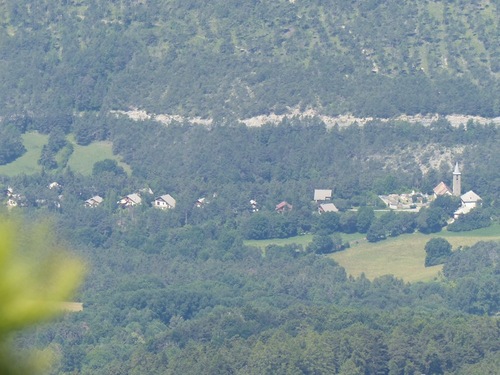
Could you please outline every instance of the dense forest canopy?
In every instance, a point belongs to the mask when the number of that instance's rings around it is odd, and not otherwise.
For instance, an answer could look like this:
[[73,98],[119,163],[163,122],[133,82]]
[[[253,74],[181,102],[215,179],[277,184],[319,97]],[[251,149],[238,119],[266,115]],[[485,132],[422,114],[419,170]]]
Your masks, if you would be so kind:
[[[22,347],[52,349],[59,357],[52,374],[142,374],[303,374],[316,373],[349,374],[416,374],[420,373],[495,374],[499,332],[498,319],[492,316],[499,310],[498,279],[499,243],[483,242],[453,253],[444,269],[444,279],[438,282],[407,284],[388,275],[374,280],[348,277],[344,269],[330,259],[298,251],[292,247],[269,247],[264,257],[258,249],[244,246],[237,234],[226,226],[205,225],[168,229],[168,213],[151,210],[126,211],[119,216],[119,222],[105,210],[90,211],[67,209],[58,220],[58,232],[69,240],[82,256],[90,260],[89,274],[78,298],[84,302],[84,312],[65,316],[55,323],[18,337],[15,342]],[[85,245],[99,233],[107,237],[104,242]],[[32,211],[34,221],[42,214]]]
[[[330,373],[347,374],[496,374],[498,351],[500,296],[498,292],[499,242],[482,243],[456,251],[446,258],[441,280],[410,284],[388,275],[371,281],[363,276],[355,278],[323,253],[346,248],[338,233],[364,232],[369,241],[419,230],[425,233],[438,232],[456,207],[454,199],[436,199],[422,214],[387,212],[376,218],[373,209],[380,194],[418,188],[428,192],[441,180],[451,185],[452,172],[445,151],[461,164],[464,189],[474,189],[485,199],[479,216],[498,217],[498,127],[472,123],[455,128],[442,118],[429,126],[393,121],[372,121],[364,126],[327,129],[321,121],[292,119],[280,124],[251,128],[238,123],[223,123],[209,127],[177,123],[165,126],[155,121],[135,121],[110,115],[87,114],[68,128],[82,144],[106,138],[132,169],[130,176],[112,159],[96,162],[90,176],[73,172],[58,156],[69,142],[61,128],[52,127],[42,152],[44,167],[41,173],[0,178],[1,188],[23,197],[11,213],[35,222],[51,220],[58,237],[88,262],[88,276],[76,299],[84,304],[84,311],[60,318],[57,322],[16,337],[17,347],[52,351],[56,359],[52,374],[288,374]],[[268,246],[265,250],[245,245],[244,238],[256,238],[254,234],[285,238],[303,231],[315,234],[310,245]],[[334,189],[333,200],[342,210],[361,205],[358,210],[318,215],[311,196],[317,187]],[[154,198],[167,192],[177,199],[176,209],[160,210],[151,207]],[[121,196],[142,191],[143,205],[122,209],[117,203]],[[274,212],[276,204],[284,199],[294,205],[286,215]],[[85,200],[97,194],[105,198],[99,207],[84,207]],[[40,129],[36,123],[11,123],[23,131]],[[251,212],[250,199],[258,200],[260,212]],[[206,197],[206,206],[196,207],[195,201]],[[437,227],[427,225],[430,218],[437,218]]]
[[291,108],[313,108],[325,114],[353,113],[357,115],[387,117],[403,113],[473,114],[491,117],[500,116],[500,88],[499,5],[497,1],[321,1],[253,1],[231,2],[217,0],[208,2],[168,0],[103,2],[90,0],[54,1],[5,0],[0,3],[0,73],[1,77],[0,110],[2,115],[28,114],[48,122],[65,121],[65,117],[77,111],[142,108],[152,112],[219,118],[243,118],[271,112],[281,113]]

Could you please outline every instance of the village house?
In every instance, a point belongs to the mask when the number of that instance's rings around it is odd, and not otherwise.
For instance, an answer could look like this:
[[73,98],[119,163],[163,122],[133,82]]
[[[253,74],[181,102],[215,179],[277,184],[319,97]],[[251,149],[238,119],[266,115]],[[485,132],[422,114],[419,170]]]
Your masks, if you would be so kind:
[[6,203],[8,207],[17,207],[18,205],[18,201],[15,199],[11,197],[7,200],[7,203]]
[[8,198],[6,204],[9,208],[21,206],[19,207],[26,207],[27,205],[26,197],[23,195],[15,193],[13,188],[9,186],[6,190],[5,192]]
[[324,204],[320,204],[318,208],[318,212],[319,214],[331,212],[339,212],[338,208],[336,207],[334,203],[322,203]]
[[153,206],[154,208],[163,209],[171,209],[175,208],[176,204],[176,200],[169,194],[168,194],[160,196],[153,201]]
[[259,210],[257,201],[253,199],[250,200],[251,212],[258,212]]
[[276,204],[275,211],[279,213],[283,213],[291,211],[293,207],[292,205],[285,201],[282,201],[282,202],[277,205]]
[[331,200],[332,196],[332,189],[315,189],[314,192],[314,201],[317,202],[329,200]]
[[410,209],[412,206],[413,202],[411,197],[407,194],[391,194],[387,195],[380,195],[379,197],[386,205],[389,209],[397,210],[398,209]]
[[35,203],[34,201],[36,207],[46,207],[46,206],[59,209],[61,208],[61,203],[59,202],[63,200],[63,195],[60,195],[56,198],[59,200],[50,200],[42,198],[39,198],[35,199]]
[[434,194],[434,197],[437,198],[438,196],[442,196],[446,195],[450,196],[453,195],[452,191],[444,182],[440,182],[433,190]]
[[135,193],[126,196],[120,199],[117,203],[123,208],[131,207],[142,204],[142,200],[139,194]]
[[62,186],[57,182],[55,181],[51,183],[48,186],[48,188],[51,190],[57,190],[62,188]]
[[17,194],[13,194],[7,201],[6,205],[10,208],[13,207],[27,207],[28,205],[28,203],[25,196],[23,195]]
[[96,195],[91,198],[87,199],[84,204],[85,207],[91,207],[91,208],[99,206],[103,201],[103,198],[98,195]]
[[399,203],[399,195],[395,194],[392,194],[388,195],[379,195],[379,197],[389,209],[398,209]]
[[200,208],[204,207],[205,204],[208,203],[205,197],[201,197],[203,198],[198,198],[195,203],[194,206],[198,208]]
[[482,205],[482,198],[471,190],[460,196],[461,202],[461,206],[454,213],[454,218],[456,219],[463,215],[467,214],[473,209]]

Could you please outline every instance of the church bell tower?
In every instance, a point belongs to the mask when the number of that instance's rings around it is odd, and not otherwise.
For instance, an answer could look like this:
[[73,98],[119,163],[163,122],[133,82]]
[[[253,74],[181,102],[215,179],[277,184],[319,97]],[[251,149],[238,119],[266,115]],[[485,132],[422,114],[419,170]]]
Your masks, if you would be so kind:
[[458,162],[457,162],[454,169],[453,174],[453,195],[459,197],[461,196],[461,173],[459,169]]

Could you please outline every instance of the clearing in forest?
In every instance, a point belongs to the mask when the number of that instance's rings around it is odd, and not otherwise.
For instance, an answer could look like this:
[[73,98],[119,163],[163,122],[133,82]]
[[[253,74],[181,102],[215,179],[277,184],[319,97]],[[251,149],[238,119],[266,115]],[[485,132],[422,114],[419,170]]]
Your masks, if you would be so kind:
[[131,169],[128,165],[122,162],[119,157],[113,154],[112,149],[112,142],[101,141],[99,142],[94,142],[86,146],[81,146],[73,143],[74,150],[68,162],[68,165],[72,171],[80,173],[84,175],[91,175],[93,166],[96,162],[108,159],[116,160],[121,167],[130,175]]
[[361,242],[352,245],[350,249],[329,255],[336,261],[351,275],[358,276],[364,273],[366,277],[370,279],[389,274],[408,282],[429,281],[439,277],[442,266],[424,267],[425,253],[424,246],[431,238],[443,237],[451,244],[454,250],[461,246],[470,246],[480,241],[500,240],[500,224],[496,223],[489,227],[467,232],[449,232],[445,230],[441,232],[427,235],[419,233],[407,234],[375,243]]
[[[424,267],[425,253],[424,247],[428,240],[437,237],[443,237],[452,245],[454,250],[461,246],[471,246],[480,241],[500,240],[500,223],[495,223],[489,227],[467,232],[449,232],[445,230],[438,233],[426,235],[421,233],[407,234],[374,243],[369,243],[364,239],[364,235],[359,233],[351,234],[340,234],[343,240],[350,242],[351,247],[346,250],[328,255],[346,269],[348,274],[357,277],[364,273],[367,278],[372,279],[385,275],[393,275],[407,282],[430,281],[439,277],[442,266]],[[305,248],[312,239],[313,235],[309,234],[284,239],[250,240],[245,241],[245,245],[257,247],[263,250],[269,245],[277,245],[281,246],[293,244],[301,245]]]
[[[94,163],[106,159],[116,160],[121,167],[130,175],[132,170],[126,163],[122,162],[119,156],[113,154],[111,142],[102,141],[98,142],[94,142],[86,146],[77,145],[71,135],[67,139],[73,146],[73,151],[69,158],[67,165],[74,172],[90,176]],[[22,135],[23,143],[27,151],[20,157],[14,161],[8,164],[0,166],[0,175],[5,175],[10,177],[22,174],[30,175],[41,172],[42,168],[38,163],[44,145],[48,144],[48,135],[41,134],[37,132],[29,132]],[[61,158],[57,154],[55,159],[59,162]]]
[[0,166],[0,174],[9,176],[10,177],[21,174],[25,174],[27,175],[36,173],[41,171],[41,167],[38,163],[43,146],[48,143],[48,135],[44,135],[36,132],[29,132],[22,135],[23,143],[27,151],[20,157],[8,164]]

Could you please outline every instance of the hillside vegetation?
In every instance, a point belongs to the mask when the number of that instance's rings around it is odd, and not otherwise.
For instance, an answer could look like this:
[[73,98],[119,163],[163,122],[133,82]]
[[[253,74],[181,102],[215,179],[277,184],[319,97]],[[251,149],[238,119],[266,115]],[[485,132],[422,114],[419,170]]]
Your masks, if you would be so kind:
[[[372,279],[386,275],[392,275],[407,282],[429,281],[437,278],[443,266],[425,267],[424,262],[425,254],[424,247],[429,238],[442,237],[449,241],[455,249],[465,246],[471,246],[480,241],[491,240],[500,241],[500,225],[496,224],[490,227],[469,232],[460,232],[460,233],[444,231],[430,235],[425,235],[421,233],[406,234],[396,238],[392,238],[385,241],[374,243],[367,242],[363,235],[359,233],[349,234],[342,234],[342,240],[350,242],[350,249],[334,253],[329,256],[345,268],[348,274],[358,277],[363,273],[367,278]],[[313,235],[301,235],[296,237],[259,240],[248,240],[243,243],[248,246],[258,247],[265,253],[265,249],[276,245],[284,248],[288,245],[298,245],[305,249],[312,239]]]
[[47,142],[48,136],[33,132],[23,134],[22,138],[23,144],[26,149],[25,153],[14,161],[0,167],[0,174],[4,175],[13,176],[23,173],[28,174],[32,174],[41,171],[41,166],[36,162],[40,157],[42,148]]
[[155,113],[167,113],[223,119],[248,117],[271,112],[282,113],[290,108],[314,108],[322,113],[332,115],[344,113],[388,117],[402,113],[462,113],[492,117],[500,115],[500,52],[498,23],[500,12],[498,1],[488,0],[418,1],[400,0],[324,1],[320,0],[243,2],[179,0],[123,1],[102,2],[89,0],[55,1],[4,0],[0,4],[0,80],[3,84],[0,94],[0,114],[32,116],[41,128],[50,124],[70,122],[74,111],[95,111],[114,109],[142,108]]
[[366,242],[358,244],[354,243],[349,250],[332,254],[332,258],[342,266],[351,275],[358,276],[364,273],[366,277],[371,279],[385,275],[390,274],[407,282],[428,281],[436,278],[443,266],[424,267],[425,253],[424,249],[426,242],[435,237],[443,237],[451,243],[454,249],[467,246],[471,246],[480,241],[491,240],[500,241],[500,227],[497,223],[491,228],[477,230],[472,232],[461,233],[457,236],[453,233],[445,231],[436,234],[428,235],[417,233],[403,236],[374,244]]
[[[70,150],[66,153],[63,148],[55,157],[61,170],[68,166],[74,172],[86,175],[91,175],[93,166],[96,162],[108,159],[114,160],[129,173],[131,172],[130,167],[123,163],[118,156],[113,155],[111,143],[102,141],[98,142],[94,142],[88,145],[81,145],[75,144],[72,138],[69,142],[71,143]],[[42,166],[39,162],[43,149],[47,144],[49,137],[45,135],[35,132],[28,132],[22,135],[22,140],[26,151],[22,156],[15,160],[4,165],[0,165],[0,175],[15,176],[23,174],[34,174],[42,171]]]
[[[422,273],[424,239],[439,235],[460,204],[458,197],[429,198],[438,182],[451,185],[453,164],[459,162],[463,192],[471,190],[482,197],[482,206],[457,221],[454,230],[469,231],[482,225],[483,234],[498,231],[500,178],[500,127],[472,120],[453,126],[444,115],[458,113],[488,117],[499,116],[498,1],[338,1],[310,0],[280,1],[112,0],[19,1],[5,0],[0,2],[0,172],[1,210],[27,228],[33,223],[51,222],[58,243],[72,248],[85,262],[88,276],[73,301],[83,304],[83,310],[11,338],[15,348],[53,352],[54,365],[49,374],[256,374],[459,374],[495,374],[498,367],[500,294],[500,242],[462,242],[463,232],[446,233],[453,245],[471,244],[442,258],[442,278],[433,279],[438,267]],[[315,114],[387,117],[387,122],[374,117],[348,127],[325,123],[322,117],[282,117],[278,123],[252,127],[237,120],[263,114],[305,111]],[[405,192],[410,206],[429,205],[416,212],[374,211],[384,203],[378,196]],[[313,200],[314,189],[332,189],[331,200],[340,212],[327,212]],[[361,255],[351,262],[378,260],[376,272],[358,275],[346,256]],[[435,113],[427,123],[405,121],[400,115]],[[260,251],[245,240],[283,240]],[[286,242],[301,233],[302,246]],[[382,264],[384,255],[403,261]],[[137,121],[122,114],[147,114]],[[403,240],[416,239],[409,247]]]

